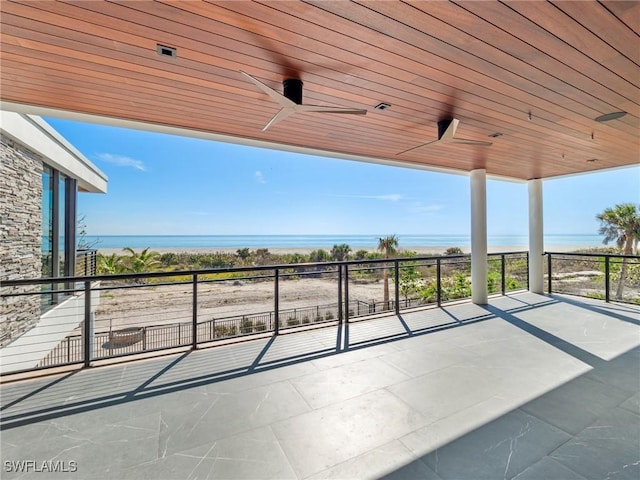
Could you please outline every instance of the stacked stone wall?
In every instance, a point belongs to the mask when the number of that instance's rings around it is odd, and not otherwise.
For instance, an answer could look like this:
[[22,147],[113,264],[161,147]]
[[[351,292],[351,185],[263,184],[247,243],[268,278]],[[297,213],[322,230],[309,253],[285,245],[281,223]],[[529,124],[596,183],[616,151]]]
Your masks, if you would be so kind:
[[[0,135],[0,293],[39,292],[40,286],[14,288],[2,287],[2,280],[41,278],[42,211],[41,211],[43,162],[40,157],[22,145],[3,135]],[[40,295],[35,295],[0,297],[0,346],[4,346],[29,329],[38,322],[40,314]]]

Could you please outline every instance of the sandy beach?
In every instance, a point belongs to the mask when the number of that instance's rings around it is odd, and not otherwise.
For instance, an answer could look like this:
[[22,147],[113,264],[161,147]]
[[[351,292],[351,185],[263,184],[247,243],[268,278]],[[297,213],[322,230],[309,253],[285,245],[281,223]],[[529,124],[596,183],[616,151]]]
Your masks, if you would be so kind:
[[[166,253],[171,253],[206,254],[217,253],[236,254],[237,248],[207,248],[162,248],[152,249],[150,250],[161,254]],[[317,249],[323,249],[330,252],[330,248],[324,247],[279,247],[271,248],[267,247],[270,253],[277,254],[308,254]],[[436,246],[420,247],[413,247],[399,248],[400,252],[407,251],[415,252],[420,255],[442,255],[450,246]],[[569,252],[583,249],[594,248],[589,246],[573,245],[561,245],[559,246],[546,246],[544,250],[552,252]],[[527,251],[529,246],[488,246],[488,253],[495,253],[523,251]],[[121,249],[113,248],[98,248],[99,253],[105,255],[117,254],[120,255],[128,254]],[[466,254],[470,253],[470,247],[461,247],[462,251]],[[377,252],[377,249],[363,248],[362,249],[371,252]],[[352,248],[352,254],[361,249],[359,248]]]

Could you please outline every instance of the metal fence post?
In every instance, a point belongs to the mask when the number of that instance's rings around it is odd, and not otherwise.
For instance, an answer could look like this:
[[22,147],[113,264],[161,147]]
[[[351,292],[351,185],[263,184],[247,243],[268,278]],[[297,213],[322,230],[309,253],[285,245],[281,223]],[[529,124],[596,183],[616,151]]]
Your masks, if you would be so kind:
[[441,289],[441,259],[437,257],[436,262],[436,284],[437,302],[437,306],[440,307],[441,305],[441,298],[442,294]]
[[501,290],[503,297],[506,293],[506,265],[505,254],[501,254]]
[[[530,286],[529,271],[530,267],[529,262],[529,253],[528,250],[525,254],[526,262],[526,274],[527,290],[530,290]],[[543,255],[544,257],[544,252]]]
[[89,367],[91,363],[92,353],[92,342],[93,330],[91,310],[91,285],[90,281],[84,281],[84,298],[85,302],[84,307],[84,326],[83,330],[84,336],[84,367]]
[[198,311],[197,304],[198,306],[197,286],[198,282],[198,278],[197,274],[193,274],[193,299],[192,314],[193,312],[192,321],[192,348],[193,350],[197,349],[197,331]]
[[399,261],[395,259],[394,263],[395,273],[394,271],[395,289],[395,311],[396,315],[399,315],[400,311],[400,302],[399,279],[400,279],[399,272]]
[[277,336],[279,333],[279,275],[279,269],[276,268],[274,274],[274,301],[275,323],[274,332]]
[[610,302],[610,257],[606,255],[605,260],[605,300],[606,302]]
[[349,298],[348,275],[348,264],[344,264],[344,285],[345,305],[346,309],[345,314],[345,319],[346,323],[349,323]]
[[343,322],[343,305],[342,272],[342,265],[338,265],[338,320],[340,326]]
[[548,280],[548,294],[552,294],[552,255],[549,253],[547,253],[547,260]]

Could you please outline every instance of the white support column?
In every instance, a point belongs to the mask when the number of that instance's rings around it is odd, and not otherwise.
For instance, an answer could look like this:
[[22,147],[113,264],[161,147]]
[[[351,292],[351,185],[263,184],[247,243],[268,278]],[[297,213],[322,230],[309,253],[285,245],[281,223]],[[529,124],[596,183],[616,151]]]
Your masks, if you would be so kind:
[[487,231],[486,198],[486,169],[476,169],[471,172],[470,180],[471,188],[471,278],[472,302],[476,304],[488,304],[487,272]]
[[528,199],[529,221],[529,290],[534,293],[542,294],[544,281],[543,264],[544,241],[543,232],[543,211],[542,188],[542,179],[534,179],[528,181]]

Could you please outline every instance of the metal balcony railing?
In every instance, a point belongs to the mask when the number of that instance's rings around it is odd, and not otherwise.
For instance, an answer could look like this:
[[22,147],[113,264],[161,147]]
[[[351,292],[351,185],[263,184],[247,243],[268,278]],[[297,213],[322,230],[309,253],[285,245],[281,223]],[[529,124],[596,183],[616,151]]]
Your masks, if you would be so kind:
[[[296,328],[335,325],[386,313],[398,313],[407,310],[471,297],[469,255],[456,255],[284,265],[111,275],[81,275],[75,277],[3,281],[0,286],[0,300],[7,319],[2,328],[24,328],[12,342],[0,349],[2,357],[2,374],[73,364],[90,365],[93,361],[176,348],[196,348],[221,342],[236,341],[261,334],[276,334]],[[514,252],[488,255],[488,292],[497,294],[527,288],[528,268],[528,252]],[[54,290],[65,299],[44,314],[35,308],[42,293],[42,285]],[[92,272],[94,256],[89,253],[86,257],[87,272]],[[384,282],[388,282],[388,297],[385,296]]]
[[547,282],[546,293],[563,293],[604,300],[608,302],[614,300],[618,302],[640,304],[640,255],[629,255],[594,253],[572,253],[546,252],[547,261],[545,274]]
[[76,276],[93,276],[97,274],[97,256],[98,252],[97,249],[80,249],[76,251],[76,261],[75,272]]

